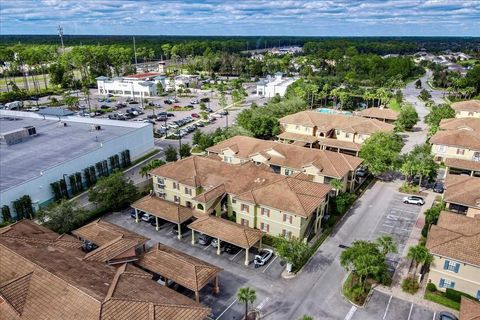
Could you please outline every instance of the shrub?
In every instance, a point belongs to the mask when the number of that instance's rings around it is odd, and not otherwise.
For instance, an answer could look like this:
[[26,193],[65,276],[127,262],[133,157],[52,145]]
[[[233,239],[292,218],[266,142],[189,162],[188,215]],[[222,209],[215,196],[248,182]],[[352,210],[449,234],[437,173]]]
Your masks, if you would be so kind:
[[434,292],[437,291],[436,285],[433,283],[428,283],[426,287],[426,290],[430,292]]
[[336,213],[340,214],[344,214],[354,202],[356,198],[355,194],[346,192],[347,193],[342,193],[332,199]]
[[419,186],[417,185],[413,185],[406,183],[404,183],[399,189],[400,192],[405,193],[411,194],[415,194],[419,193]]
[[460,303],[461,299],[462,296],[475,300],[476,300],[476,298],[466,293],[459,291],[453,289],[447,288],[445,293],[445,297],[456,302]]
[[415,294],[418,290],[419,289],[419,285],[415,278],[411,277],[408,277],[404,279],[402,283],[402,289],[403,291],[411,294]]

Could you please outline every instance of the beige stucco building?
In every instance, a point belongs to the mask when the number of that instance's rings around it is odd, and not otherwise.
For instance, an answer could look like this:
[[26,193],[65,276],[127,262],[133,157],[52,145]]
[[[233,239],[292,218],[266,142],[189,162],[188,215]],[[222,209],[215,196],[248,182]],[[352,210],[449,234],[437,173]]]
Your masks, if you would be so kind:
[[476,218],[480,218],[480,177],[448,174],[445,180],[445,191],[443,195],[444,200],[447,206],[450,210],[467,215],[469,217]]
[[469,100],[467,101],[463,101],[454,103],[450,106],[454,109],[456,114],[456,118],[468,118],[466,117],[480,118],[480,100]]
[[242,164],[248,162],[252,162],[256,164],[264,164],[270,167],[274,172],[287,176],[299,173],[303,173],[312,177],[314,182],[329,184],[332,180],[337,179],[341,181],[343,185],[342,189],[337,191],[350,191],[355,189],[361,182],[361,178],[357,177],[355,173],[362,163],[362,159],[352,156],[340,153],[325,150],[311,149],[299,146],[272,141],[263,140],[244,136],[236,136],[227,140],[221,142],[207,149],[208,155],[224,162],[235,164]]
[[471,218],[463,215],[447,212],[442,212],[439,218],[437,225],[432,225],[428,235],[426,246],[434,258],[430,266],[430,271],[428,275],[428,281],[436,285],[439,290],[443,291],[447,288],[451,288],[471,295],[480,299],[480,219]]
[[192,156],[176,162],[172,162],[155,169],[150,172],[153,179],[153,190],[157,198],[189,208],[201,214],[211,214],[229,219],[233,219],[239,224],[261,230],[273,236],[284,235],[302,238],[318,231],[321,226],[321,221],[326,209],[326,205],[331,187],[325,184],[313,182],[311,178],[303,174],[294,174],[290,176],[277,175],[264,165],[256,165],[252,163],[245,163],[241,165],[233,165],[209,158]]
[[298,113],[286,116],[279,120],[283,131],[277,138],[281,141],[306,146],[319,148],[323,150],[329,150],[349,154],[357,157],[362,144],[375,132],[393,132],[394,125],[370,118],[355,116],[336,114],[326,114],[315,111],[303,111]]
[[436,161],[443,162],[448,158],[452,158],[473,161],[480,161],[480,131],[473,131],[470,127],[461,129],[453,130],[442,130],[437,132],[430,138],[430,142],[432,145],[432,152],[434,155]]

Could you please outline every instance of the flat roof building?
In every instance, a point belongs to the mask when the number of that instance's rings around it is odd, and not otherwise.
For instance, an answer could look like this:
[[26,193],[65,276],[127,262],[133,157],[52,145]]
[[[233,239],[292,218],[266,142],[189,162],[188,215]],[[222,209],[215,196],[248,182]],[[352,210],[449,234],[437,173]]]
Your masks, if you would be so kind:
[[296,78],[285,78],[281,72],[276,72],[273,78],[269,76],[265,79],[262,79],[257,82],[256,91],[257,95],[262,96],[269,98],[275,97],[277,95],[284,96],[289,85],[295,82]]
[[[13,213],[12,203],[24,195],[29,195],[36,209],[51,202],[54,198],[51,183],[61,180],[66,181],[67,187],[71,187],[68,180],[68,176],[79,173],[83,187],[87,179],[84,169],[93,167],[90,173],[95,174],[95,178],[102,175],[98,167],[94,167],[99,163],[104,164],[105,169],[110,171],[151,151],[154,146],[152,125],[147,123],[119,121],[78,117],[64,117],[42,116],[34,113],[0,110],[0,206],[7,205]],[[110,161],[111,157],[117,158],[117,164]]]
[[97,84],[98,94],[105,95],[110,94],[120,96],[125,96],[134,98],[136,97],[140,98],[149,97],[157,95],[157,84],[160,83],[165,87],[165,77],[156,72],[148,72],[146,73],[136,74],[123,77],[118,77],[112,78],[101,76],[96,78]]

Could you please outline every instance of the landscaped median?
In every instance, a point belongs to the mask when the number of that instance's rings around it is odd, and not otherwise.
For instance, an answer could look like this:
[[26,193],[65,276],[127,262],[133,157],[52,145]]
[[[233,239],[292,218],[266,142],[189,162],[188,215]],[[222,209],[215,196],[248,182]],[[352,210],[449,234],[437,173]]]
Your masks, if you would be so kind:
[[463,296],[476,301],[476,298],[468,294],[453,289],[447,288],[445,292],[438,291],[436,287],[433,283],[429,283],[425,291],[425,299],[455,310],[460,310],[461,298]]

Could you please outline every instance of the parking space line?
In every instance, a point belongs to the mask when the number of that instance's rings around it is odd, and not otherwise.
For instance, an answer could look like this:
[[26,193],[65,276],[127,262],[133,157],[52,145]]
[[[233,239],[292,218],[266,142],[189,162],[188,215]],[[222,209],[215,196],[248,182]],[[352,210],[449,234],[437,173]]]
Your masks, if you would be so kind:
[[344,319],[345,320],[350,320],[353,316],[357,309],[357,307],[353,306],[352,306],[347,314]]
[[209,245],[204,248],[203,249],[203,250],[207,250],[211,245],[211,242]]
[[262,272],[263,273],[269,268],[276,259],[278,256],[275,256],[273,260],[272,258],[272,261],[266,266]]
[[432,320],[435,320],[436,318],[435,319],[436,313],[437,312],[434,312]]
[[262,300],[260,304],[258,305],[256,309],[259,310],[263,309],[263,308],[265,305],[270,299],[270,297],[266,297],[266,298]]
[[235,300],[221,313],[216,319],[216,320],[220,319],[220,318],[227,310],[231,308],[231,306],[237,301],[236,297]]
[[230,261],[233,261],[236,257],[236,256],[242,252],[243,252],[243,250],[239,250],[241,251],[237,252],[237,254],[235,254],[231,259],[230,257]]
[[390,296],[386,309],[384,315],[382,319],[385,319],[388,312],[389,306],[391,302],[393,296]]
[[408,319],[406,320],[410,320],[413,308],[413,304],[412,302],[411,307],[409,312]]

